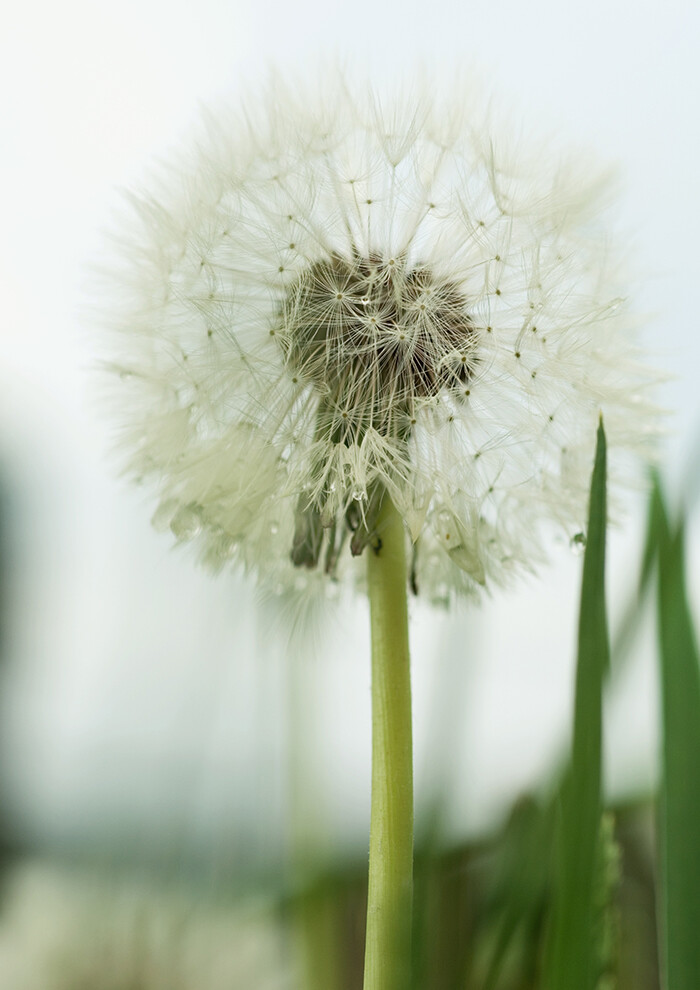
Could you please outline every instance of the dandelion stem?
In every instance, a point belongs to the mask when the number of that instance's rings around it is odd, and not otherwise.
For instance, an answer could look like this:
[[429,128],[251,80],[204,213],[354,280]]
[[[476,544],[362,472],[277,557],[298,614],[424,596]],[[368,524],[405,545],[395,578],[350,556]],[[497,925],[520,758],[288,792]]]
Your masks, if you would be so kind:
[[364,990],[404,990],[409,983],[413,853],[413,786],[411,698],[407,603],[407,570],[403,520],[386,494],[375,526],[381,541],[380,549],[368,551],[368,588],[370,601],[372,656],[372,783],[368,901],[364,980]]

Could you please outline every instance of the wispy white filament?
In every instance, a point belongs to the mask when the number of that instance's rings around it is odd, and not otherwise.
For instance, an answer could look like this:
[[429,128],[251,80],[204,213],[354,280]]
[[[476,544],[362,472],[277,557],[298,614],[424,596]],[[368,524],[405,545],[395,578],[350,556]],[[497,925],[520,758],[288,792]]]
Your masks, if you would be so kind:
[[155,524],[196,545],[212,567],[239,561],[277,589],[361,578],[351,555],[370,543],[376,494],[387,490],[405,519],[415,590],[441,602],[540,563],[547,525],[553,523],[571,537],[583,528],[597,419],[603,412],[615,467],[622,451],[644,447],[655,424],[648,392],[653,376],[638,364],[623,289],[616,281],[615,255],[599,217],[603,181],[588,163],[553,159],[546,142],[509,141],[462,90],[438,104],[427,96],[380,99],[369,90],[332,78],[320,94],[272,85],[260,100],[210,119],[195,146],[137,198],[111,271],[110,362],[123,443],[132,473],[158,486]]

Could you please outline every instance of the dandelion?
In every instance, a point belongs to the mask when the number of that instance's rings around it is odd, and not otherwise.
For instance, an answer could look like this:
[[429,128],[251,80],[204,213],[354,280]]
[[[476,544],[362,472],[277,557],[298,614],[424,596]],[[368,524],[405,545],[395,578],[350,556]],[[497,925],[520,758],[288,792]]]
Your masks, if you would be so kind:
[[[274,85],[263,99],[210,119],[193,152],[163,172],[153,192],[134,199],[135,215],[121,240],[114,306],[110,307],[111,363],[121,422],[121,440],[134,475],[156,484],[159,501],[153,524],[196,546],[211,567],[240,563],[276,591],[356,583],[368,589],[372,606],[374,702],[394,710],[376,709],[368,957],[378,959],[387,945],[372,927],[381,913],[398,932],[410,898],[411,757],[406,589],[440,603],[504,582],[542,561],[547,530],[554,526],[576,543],[584,526],[597,422],[604,412],[608,438],[624,474],[624,452],[643,447],[650,435],[649,374],[637,364],[629,317],[615,277],[616,257],[598,220],[604,180],[587,162],[551,161],[546,142],[505,141],[467,92],[445,98],[379,98],[340,79],[314,95]],[[375,793],[396,783],[396,790],[375,818]],[[388,814],[395,832],[380,838]],[[387,986],[375,975],[365,986]]]
[[135,476],[155,482],[160,497],[153,524],[195,544],[214,568],[238,561],[276,589],[365,578],[352,559],[378,542],[377,513],[386,492],[406,524],[414,592],[441,601],[501,582],[543,560],[546,528],[553,523],[571,539],[584,528],[588,478],[598,415],[603,410],[612,448],[638,447],[645,439],[648,376],[635,366],[627,312],[611,273],[611,251],[596,219],[602,177],[569,162],[552,169],[545,147],[510,149],[460,94],[436,112],[425,100],[381,103],[369,93],[352,94],[341,82],[319,102],[276,90],[260,103],[210,121],[194,153],[163,173],[157,190],[134,200],[136,214],[124,235],[109,318],[122,441]]

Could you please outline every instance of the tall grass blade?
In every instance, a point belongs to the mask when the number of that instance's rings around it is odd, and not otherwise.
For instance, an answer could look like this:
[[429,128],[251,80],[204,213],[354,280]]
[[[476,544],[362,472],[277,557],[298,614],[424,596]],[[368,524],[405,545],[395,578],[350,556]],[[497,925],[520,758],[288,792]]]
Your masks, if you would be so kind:
[[556,857],[550,929],[543,973],[543,990],[592,990],[598,977],[594,934],[595,920],[595,883],[602,808],[601,790],[602,702],[603,681],[609,665],[609,647],[604,585],[606,532],[606,442],[602,421],[598,427],[596,454],[590,493],[589,515],[580,604],[572,750],[570,763],[561,786],[555,838]]
[[515,955],[521,978],[525,986],[532,986],[538,969],[542,922],[547,902],[551,867],[551,848],[555,818],[553,804],[550,800],[545,806],[532,799],[521,799],[514,808],[502,836],[500,861],[492,898],[491,910],[495,915],[493,926],[495,936],[480,990],[494,990],[503,985],[502,974],[511,967]]
[[622,618],[613,639],[611,655],[613,674],[619,676],[627,659],[632,655],[632,646],[641,621],[648,611],[648,594],[653,588],[653,579],[656,574],[659,526],[663,521],[658,514],[664,510],[656,496],[649,499],[640,574],[636,587],[632,588],[626,607],[622,611]]
[[662,753],[662,780],[659,811],[660,827],[661,901],[661,948],[666,990],[696,990],[700,985],[700,669],[697,644],[687,600],[684,571],[684,532],[682,524],[671,530],[661,491],[657,480],[654,493],[657,504],[659,560],[658,597],[663,738]]

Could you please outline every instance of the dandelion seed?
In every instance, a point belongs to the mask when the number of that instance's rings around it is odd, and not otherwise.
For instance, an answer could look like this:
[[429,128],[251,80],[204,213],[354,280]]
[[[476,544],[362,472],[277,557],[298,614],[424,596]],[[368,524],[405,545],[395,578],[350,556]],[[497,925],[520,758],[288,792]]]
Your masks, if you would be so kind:
[[[584,525],[588,479],[598,416],[604,412],[612,456],[641,446],[650,432],[638,423],[654,423],[648,391],[653,376],[637,364],[628,319],[597,218],[600,182],[588,163],[551,166],[535,148],[508,149],[494,127],[462,92],[434,110],[433,101],[378,100],[339,81],[320,102],[278,85],[248,114],[224,113],[199,141],[196,157],[162,175],[153,193],[136,200],[113,279],[116,289],[109,317],[113,369],[128,366],[133,372],[114,381],[125,449],[133,475],[153,480],[159,492],[158,522],[165,520],[179,541],[192,541],[215,567],[236,560],[275,587],[305,587],[364,576],[352,560],[377,543],[376,522],[386,492],[403,518],[412,547],[412,587],[435,602],[500,581],[543,560],[546,526],[553,522],[571,539]],[[447,542],[440,521],[445,512],[458,523]]]

